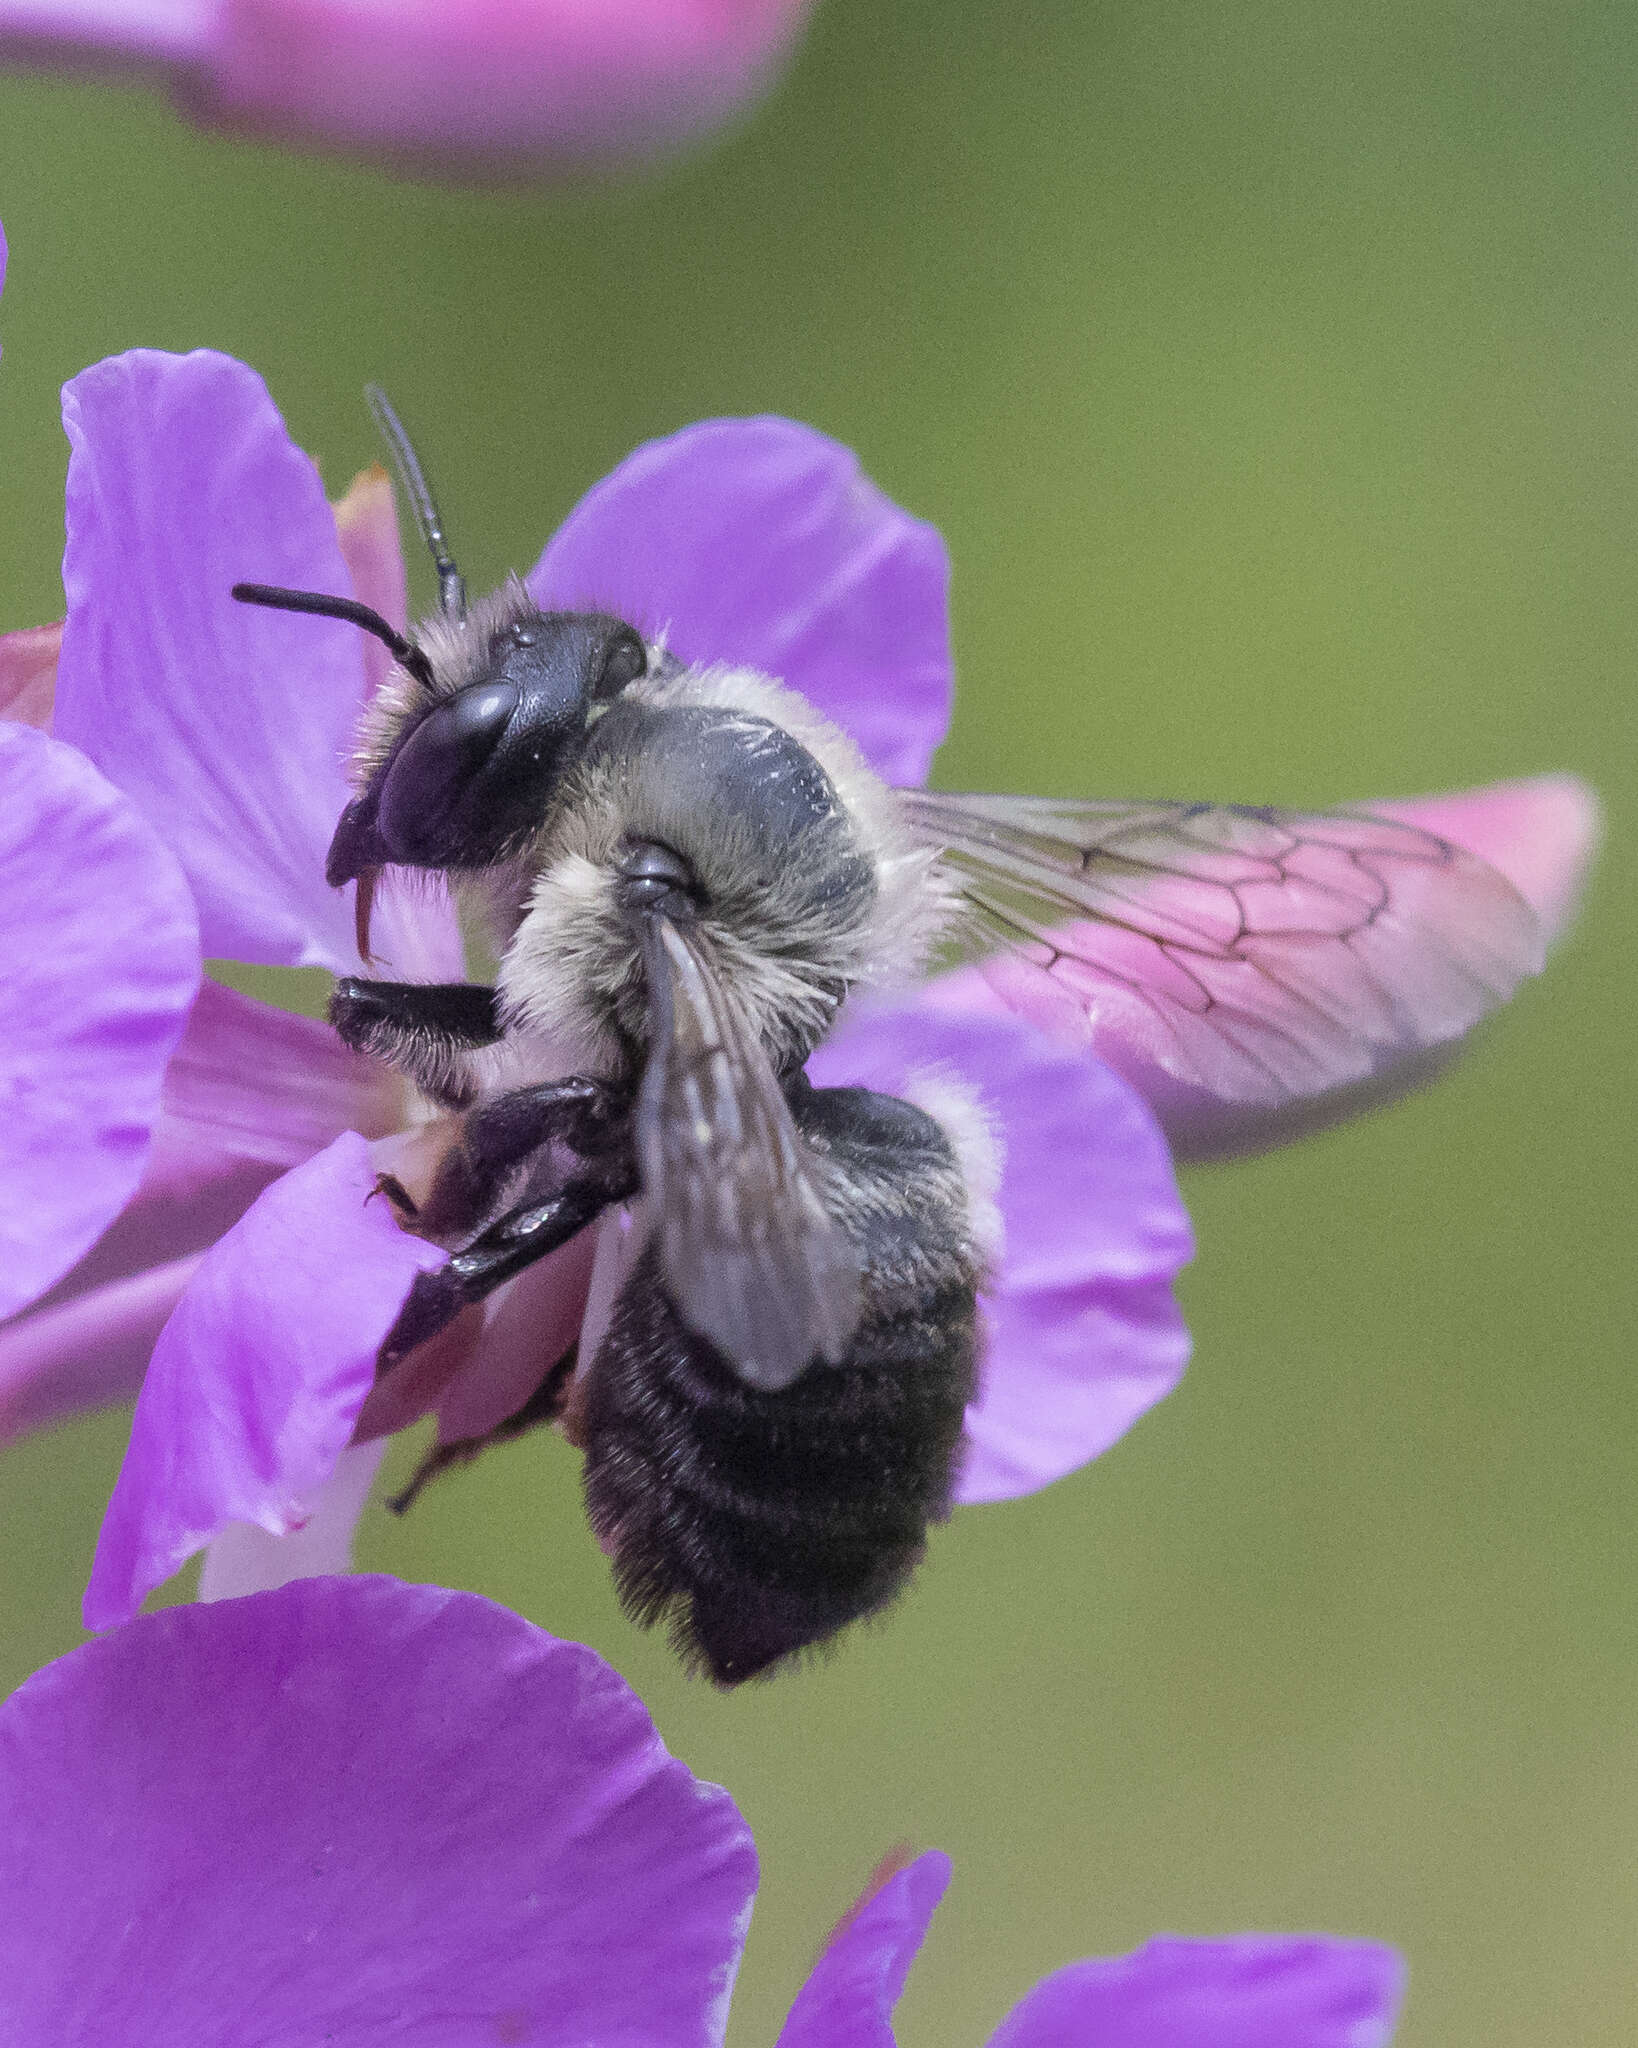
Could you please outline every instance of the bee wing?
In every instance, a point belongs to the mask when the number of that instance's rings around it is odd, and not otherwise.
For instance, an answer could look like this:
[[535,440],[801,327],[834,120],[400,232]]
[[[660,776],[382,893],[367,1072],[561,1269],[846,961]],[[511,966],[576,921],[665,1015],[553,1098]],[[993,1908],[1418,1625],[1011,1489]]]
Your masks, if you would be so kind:
[[942,849],[942,870],[955,885],[975,950],[1006,946],[978,964],[999,996],[1022,1015],[1158,1067],[1174,1080],[1228,1103],[1280,1108],[1359,1083],[1457,1038],[1543,965],[1543,936],[1534,913],[1506,879],[1478,858],[1418,827],[1357,811],[1317,814],[1209,804],[1131,804],[913,792],[904,797],[917,829]]
[[817,1356],[838,1364],[846,1355],[861,1314],[862,1284],[858,1258],[825,1207],[815,1181],[812,1156],[797,1130],[767,1054],[689,930],[662,915],[645,918],[644,949],[651,1009],[651,1051],[636,1110],[636,1140],[643,1187],[654,1208],[664,1283],[681,1320],[720,1349],[739,1376],[754,1388],[773,1392],[791,1384]]

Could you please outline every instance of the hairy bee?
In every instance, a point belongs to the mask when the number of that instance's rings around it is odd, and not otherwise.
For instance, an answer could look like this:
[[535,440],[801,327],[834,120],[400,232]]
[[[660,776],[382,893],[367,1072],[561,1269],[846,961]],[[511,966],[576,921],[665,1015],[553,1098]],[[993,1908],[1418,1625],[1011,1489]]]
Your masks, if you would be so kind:
[[1112,1022],[1169,1073],[1224,1100],[1268,1107],[1328,1096],[1458,1036],[1539,964],[1540,938],[1528,907],[1492,869],[1416,827],[1349,813],[1324,818],[1233,806],[1075,803],[893,791],[846,737],[779,681],[744,669],[688,667],[612,615],[541,611],[518,580],[470,606],[415,452],[383,396],[370,394],[439,574],[440,610],[409,639],[353,600],[240,584],[241,600],[350,619],[388,644],[396,666],[366,715],[349,802],[328,854],[329,882],[355,885],[364,954],[375,878],[388,865],[443,871],[484,910],[499,952],[493,986],[341,981],[330,1014],[345,1042],[388,1060],[462,1123],[420,1207],[389,1183],[410,1226],[454,1248],[446,1265],[419,1278],[380,1353],[385,1374],[467,1307],[613,1210],[637,1215],[606,1321],[564,1357],[541,1357],[539,1391],[498,1434],[557,1419],[584,1449],[586,1506],[636,1618],[669,1620],[682,1653],[733,1685],[881,1607],[902,1587],[950,1500],[977,1354],[977,1295],[995,1245],[995,1157],[980,1107],[944,1076],[918,1101],[810,1085],[803,1069],[854,988],[915,969],[942,940],[1003,952],[986,968],[1000,994],[1027,1015]]

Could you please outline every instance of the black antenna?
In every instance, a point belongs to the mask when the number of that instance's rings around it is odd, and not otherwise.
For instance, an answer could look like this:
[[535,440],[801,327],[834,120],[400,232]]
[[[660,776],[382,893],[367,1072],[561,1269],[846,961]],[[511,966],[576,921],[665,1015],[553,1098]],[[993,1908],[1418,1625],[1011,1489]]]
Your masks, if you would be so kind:
[[430,690],[436,687],[430,662],[422,650],[394,629],[380,614],[357,600],[321,593],[313,593],[240,582],[231,588],[234,600],[263,607],[336,618],[354,624],[373,634],[388,647],[396,661]]
[[467,614],[466,585],[447,547],[440,516],[417,455],[402,423],[382,389],[372,384],[365,387],[365,396],[386,442],[400,481],[412,504],[438,576],[440,609],[446,617],[463,623]]

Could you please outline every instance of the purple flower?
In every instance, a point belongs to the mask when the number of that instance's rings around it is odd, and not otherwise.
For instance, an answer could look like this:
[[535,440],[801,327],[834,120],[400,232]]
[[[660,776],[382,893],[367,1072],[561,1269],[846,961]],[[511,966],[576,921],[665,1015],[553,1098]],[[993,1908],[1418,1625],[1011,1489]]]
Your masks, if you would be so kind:
[[[34,1232],[33,1247],[7,1242],[0,1301],[0,1440],[137,1389],[154,1342],[200,1257],[277,1175],[351,1128],[378,1137],[404,1122],[406,1094],[396,1077],[345,1052],[328,1029],[199,980],[200,952],[265,961],[357,964],[345,914],[307,870],[325,809],[345,800],[339,750],[365,696],[374,647],[309,648],[294,670],[316,686],[300,717],[213,687],[218,678],[279,672],[293,645],[235,639],[212,641],[214,592],[197,583],[180,595],[201,704],[177,703],[178,649],[144,607],[145,572],[165,565],[136,552],[119,567],[122,527],[158,518],[139,475],[121,499],[117,456],[105,437],[101,464],[74,463],[78,504],[64,569],[71,599],[68,625],[0,637],[0,715],[10,719],[0,776],[20,846],[3,904],[9,958],[26,964],[0,987],[0,1045],[34,1050],[39,1075],[25,1084],[64,1146],[48,1164],[27,1117],[11,1116],[0,1133],[0,1186],[27,1192],[4,1228]],[[149,424],[170,442],[163,524],[212,528],[214,490],[236,492],[236,536],[403,616],[402,572],[385,473],[368,473],[332,516],[311,466],[290,447],[275,414],[212,419],[228,431],[220,464],[188,465],[188,400],[172,388]],[[448,906],[426,897],[409,920],[394,910],[391,941],[412,973],[459,973],[459,948]],[[61,745],[96,708],[102,663],[129,691],[101,745],[77,750]],[[54,777],[98,794],[38,816],[40,763],[63,757]],[[79,1018],[100,1017],[120,1057],[100,1064],[74,1045]],[[206,406],[244,381],[266,406],[259,384],[236,366],[206,359]],[[300,542],[258,531],[261,490],[297,517]],[[163,1042],[143,1025],[166,973],[172,1029]],[[103,581],[86,573],[86,529],[111,534]],[[97,822],[112,807],[125,822],[121,846]],[[50,887],[26,885],[31,863],[53,878]],[[138,1046],[148,1046],[146,1078],[130,1070]],[[200,771],[188,750],[197,745],[219,772]],[[111,788],[90,755],[116,767]],[[28,730],[54,720],[54,741]]]
[[[46,1416],[85,1390],[85,1351],[132,1292],[171,1303],[193,1277],[154,1357],[87,1609],[101,1625],[120,1617],[203,1540],[232,1521],[290,1530],[354,1434],[376,1436],[437,1405],[446,1437],[482,1433],[527,1397],[553,1317],[575,1334],[590,1277],[590,1243],[572,1245],[493,1302],[478,1342],[411,1359],[365,1406],[381,1334],[427,1249],[363,1203],[382,1161],[344,1128],[379,1137],[403,1116],[397,1080],[341,1052],[320,1028],[209,987],[169,1074],[156,1154],[197,1139],[195,1205],[135,1201],[60,1294],[0,1334],[15,1413]],[[138,354],[102,364],[70,385],[69,606],[56,682],[55,727],[112,775],[173,849],[194,889],[206,955],[355,968],[347,904],[323,888],[323,851],[344,799],[340,767],[375,645],[344,626],[235,607],[225,593],[243,576],[346,591],[402,617],[381,560],[362,570],[358,534],[380,536],[377,498],[344,552],[318,482],[251,373],[221,357]],[[939,538],[873,490],[846,451],[790,422],[711,422],[642,450],[589,496],[550,545],[530,581],[545,602],[607,604],[669,632],[684,657],[735,659],[782,674],[852,730],[877,766],[896,781],[921,778],[948,719],[945,565]],[[1011,1247],[992,1294],[985,1392],[973,1414],[968,1496],[994,1499],[1044,1483],[1100,1451],[1176,1381],[1187,1341],[1169,1286],[1190,1245],[1164,1145],[1141,1102],[1103,1070],[1053,1049],[1011,1019],[899,1012],[868,1017],[824,1050],[822,1076],[898,1086],[909,1068],[942,1061],[974,1075],[1002,1123],[1009,1157],[1000,1198]],[[401,908],[382,950],[448,976],[447,905]],[[187,1265],[278,1169],[305,1159],[200,1266]],[[155,1325],[134,1318],[104,1392],[122,1392]],[[161,1219],[171,1228],[160,1273],[146,1259]],[[1065,1160],[1073,1201],[1042,1199]]]
[[[398,1079],[342,1052],[328,1032],[207,984],[165,1078],[145,1179],[97,1245],[31,1310],[0,1331],[0,1410],[17,1427],[132,1388],[164,1317],[86,1608],[95,1626],[121,1619],[189,1553],[231,1523],[279,1533],[301,1527],[344,1451],[437,1409],[444,1441],[481,1436],[523,1404],[554,1339],[573,1340],[592,1279],[589,1233],[491,1299],[485,1310],[374,1384],[379,1339],[428,1249],[363,1204],[382,1166],[407,1174],[438,1129],[391,1137],[408,1112]],[[346,795],[339,762],[384,652],[343,624],[236,607],[226,593],[240,577],[356,594],[402,622],[404,578],[384,479],[361,479],[335,518],[257,378],[225,357],[138,353],[101,364],[69,385],[68,616],[57,670],[55,723],[119,788],[179,860],[195,896],[205,954],[345,971],[357,966],[346,903],[322,886],[323,851]],[[1139,1096],[1106,1069],[1023,1028],[967,970],[938,983],[920,1004],[865,1012],[820,1051],[815,1076],[894,1089],[929,1061],[961,1069],[984,1093],[1003,1135],[1005,1251],[987,1302],[982,1395],[970,1412],[963,1499],[1000,1499],[1049,1482],[1100,1452],[1177,1381],[1188,1345],[1170,1285],[1190,1246],[1164,1146]],[[711,421],[641,449],[582,501],[529,578],[541,603],[605,606],[668,636],[684,659],[737,661],[784,677],[851,732],[889,781],[920,781],[947,723],[950,681],[942,543],[874,490],[846,450],[788,421]],[[1541,869],[1521,882],[1565,897],[1586,845],[1580,786],[1546,782],[1444,803],[1456,822],[1488,822],[1502,866],[1522,837]],[[433,893],[387,905],[380,946],[410,978],[459,975],[458,947],[446,900]],[[42,703],[49,633],[0,640],[0,686]],[[17,941],[49,954],[53,934],[41,923]],[[302,1568],[344,1560],[344,1533]]]
[[477,169],[609,163],[664,150],[720,124],[766,89],[792,52],[810,0],[442,0],[105,0],[0,0],[0,58],[80,67],[88,60],[170,76],[182,106],[205,122],[365,152]]
[[[11,2040],[29,2048],[119,2040],[127,2048],[218,2039],[574,2048],[585,2042],[687,2048],[720,2045],[758,1873],[752,1837],[730,1798],[667,1755],[638,1699],[601,1660],[474,1596],[376,1578],[311,1579],[245,1599],[164,1610],[72,1653],[25,1683],[0,1710],[0,1979]],[[1029,1993],[991,2038],[997,2048],[1383,2048],[1391,2033],[1402,1973],[1393,1952],[1357,1940],[1243,1936],[1221,1941],[1158,1939],[1128,1957],[1072,1964]],[[892,2048],[891,2010],[949,1876],[946,1858],[928,1854],[891,1878],[834,1936],[781,2030],[780,2048]]]

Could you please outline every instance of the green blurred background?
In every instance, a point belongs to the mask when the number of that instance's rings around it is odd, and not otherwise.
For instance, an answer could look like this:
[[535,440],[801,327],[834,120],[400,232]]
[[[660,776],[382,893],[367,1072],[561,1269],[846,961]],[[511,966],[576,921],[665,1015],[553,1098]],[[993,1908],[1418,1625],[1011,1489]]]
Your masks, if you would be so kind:
[[[727,145],[645,183],[573,192],[455,190],[191,133],[140,89],[0,81],[0,209],[13,249],[0,326],[0,628],[57,616],[62,469],[55,386],[91,358],[135,344],[231,349],[258,365],[335,492],[377,452],[358,390],[379,376],[417,427],[474,584],[526,565],[575,496],[640,439],[714,412],[784,410],[854,444],[880,483],[949,536],[961,687],[947,785],[1323,803],[1573,767],[1604,787],[1611,839],[1579,932],[1433,1094],[1279,1156],[1187,1176],[1201,1252],[1183,1287],[1198,1352],[1182,1388],[1100,1463],[1027,1502],[960,1513],[901,1609],[816,1671],[722,1698],[623,1623],[577,1508],[574,1454],[536,1438],[435,1489],[403,1526],[374,1510],[361,1542],[369,1566],[476,1588],[600,1649],[639,1687],[676,1752],[732,1789],[757,1831],[766,1875],[732,2026],[735,2048],[768,2043],[822,1936],[892,1840],[947,1846],[958,1876],[900,2012],[908,2048],[971,2048],[1042,1972],[1168,1930],[1331,1927],[1400,1942],[1413,1965],[1403,2048],[1628,2048],[1638,2036],[1638,1604],[1633,1583],[1631,933],[1638,474],[1638,17],[1629,6],[1444,0],[826,1],[786,88]],[[8,1454],[1,1489],[4,1684],[75,1642],[78,1592],[124,1425],[110,1414]]]

